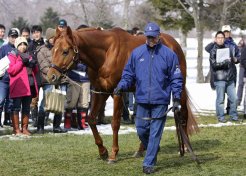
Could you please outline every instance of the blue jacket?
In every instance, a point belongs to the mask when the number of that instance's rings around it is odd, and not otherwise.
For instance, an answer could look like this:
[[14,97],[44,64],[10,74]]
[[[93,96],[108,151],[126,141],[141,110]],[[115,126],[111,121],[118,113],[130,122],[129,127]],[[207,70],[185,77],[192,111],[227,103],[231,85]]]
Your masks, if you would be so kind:
[[[3,45],[0,49],[0,59],[1,59],[7,55],[13,50],[15,49],[15,46],[10,43],[9,43],[5,45]],[[0,81],[7,83],[9,83],[9,81],[10,81],[8,72],[6,71],[4,75]]]
[[[68,77],[72,79],[73,81],[80,82],[89,82],[88,74],[87,73],[87,66],[83,64],[79,64],[81,63],[77,64],[76,68],[68,72]],[[79,72],[82,74],[77,73]]]
[[134,49],[125,67],[123,72],[122,77],[117,87],[123,90],[126,90],[135,84],[136,88],[136,103],[153,104],[166,104],[166,105],[170,103],[171,91],[174,98],[180,99],[181,95],[183,82],[183,78],[179,66],[179,62],[176,54],[172,50],[160,43],[153,49],[155,50],[149,48],[146,44],[144,44]]
[[230,37],[226,39],[224,43],[225,45],[225,46],[229,47],[231,52],[232,52],[231,55],[231,57],[237,57],[235,58],[240,59],[240,55],[241,55],[240,51],[237,45],[231,37]]

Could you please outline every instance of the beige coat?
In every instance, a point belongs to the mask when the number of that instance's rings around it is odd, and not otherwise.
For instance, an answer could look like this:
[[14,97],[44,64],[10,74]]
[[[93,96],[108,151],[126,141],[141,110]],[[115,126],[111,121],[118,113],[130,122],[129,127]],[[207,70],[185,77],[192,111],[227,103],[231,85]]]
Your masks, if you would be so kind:
[[[47,78],[47,73],[51,64],[52,54],[51,49],[50,49],[45,45],[43,45],[37,48],[37,57],[39,65],[42,78],[42,84],[49,84]],[[62,78],[61,83],[67,83],[68,81],[64,78]]]

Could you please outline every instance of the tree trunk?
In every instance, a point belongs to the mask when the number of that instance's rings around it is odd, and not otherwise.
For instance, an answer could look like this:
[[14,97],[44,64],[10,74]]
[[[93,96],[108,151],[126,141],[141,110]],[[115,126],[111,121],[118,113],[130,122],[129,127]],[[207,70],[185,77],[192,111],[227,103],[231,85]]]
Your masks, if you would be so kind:
[[220,26],[220,30],[222,26],[225,25],[226,21],[227,12],[228,2],[225,0],[223,3],[222,14],[221,12]]
[[183,33],[181,29],[179,29],[180,43],[181,46],[186,57],[186,55],[187,51],[186,53],[187,47],[187,33]]
[[124,17],[123,19],[124,21],[124,29],[126,29],[127,30],[129,26],[129,9],[130,1],[132,0],[124,0],[124,15],[123,13]]
[[199,4],[195,4],[193,10],[194,10],[193,14],[195,26],[196,28],[196,32],[198,44],[198,48],[197,65],[197,75],[196,82],[199,83],[204,83],[203,66],[203,31],[204,33],[201,22],[200,13],[201,13],[199,9],[200,9]]
[[82,10],[84,14],[84,20],[87,26],[88,25],[89,26],[90,25],[89,22],[86,10],[83,0],[80,0],[80,5],[81,3]]

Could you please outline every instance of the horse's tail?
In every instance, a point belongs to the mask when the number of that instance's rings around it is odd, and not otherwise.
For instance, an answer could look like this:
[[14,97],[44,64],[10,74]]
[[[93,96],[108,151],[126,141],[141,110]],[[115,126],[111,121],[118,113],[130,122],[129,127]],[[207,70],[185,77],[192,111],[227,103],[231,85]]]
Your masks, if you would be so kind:
[[187,124],[186,128],[186,132],[190,135],[194,133],[199,131],[199,129],[197,123],[195,119],[196,117],[194,113],[195,110],[196,112],[196,109],[193,103],[192,102],[187,88],[185,86],[186,96],[186,103],[188,114]]

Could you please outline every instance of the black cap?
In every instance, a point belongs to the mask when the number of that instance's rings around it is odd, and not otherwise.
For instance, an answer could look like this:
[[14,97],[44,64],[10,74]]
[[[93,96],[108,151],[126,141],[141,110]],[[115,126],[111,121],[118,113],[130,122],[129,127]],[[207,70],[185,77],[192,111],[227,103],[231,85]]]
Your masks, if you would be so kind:
[[60,20],[59,21],[58,26],[65,27],[67,26],[67,21],[63,19],[62,19]]
[[12,28],[12,29],[9,30],[8,35],[9,36],[13,36],[18,37],[18,35],[19,35],[17,30]]

